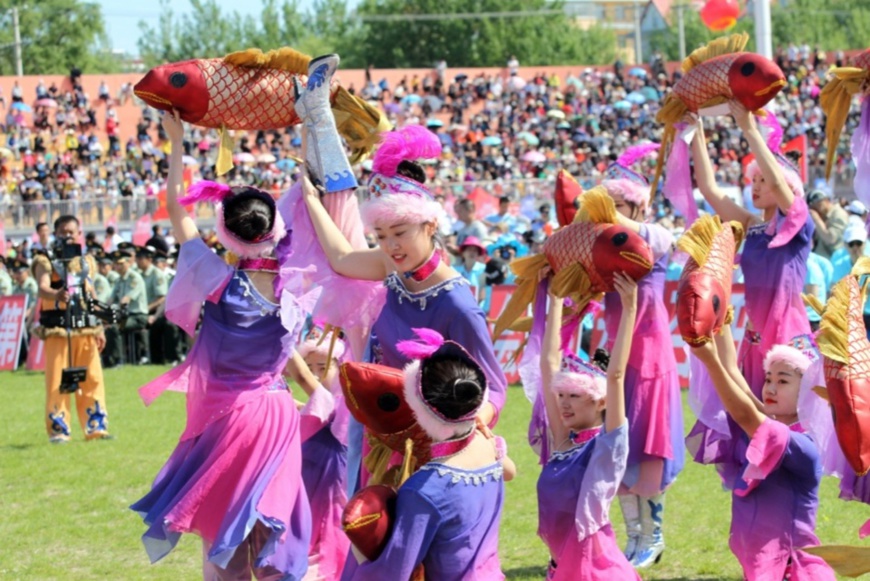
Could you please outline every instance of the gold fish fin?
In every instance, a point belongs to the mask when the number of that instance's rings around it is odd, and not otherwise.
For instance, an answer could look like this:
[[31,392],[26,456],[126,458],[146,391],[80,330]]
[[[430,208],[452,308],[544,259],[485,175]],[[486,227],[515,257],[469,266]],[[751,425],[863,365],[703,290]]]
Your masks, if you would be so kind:
[[518,319],[508,327],[509,330],[517,332],[528,333],[531,331],[533,321],[532,317],[525,316]]
[[822,558],[839,574],[848,577],[856,577],[870,572],[870,547],[849,546],[841,545],[825,545],[813,547],[805,547],[800,550]]
[[389,123],[379,111],[360,98],[350,94],[345,88],[339,87],[333,96],[332,110],[336,120],[336,125],[339,132],[344,138],[351,151],[350,163],[355,164],[359,162],[372,152],[380,140],[380,133],[391,128]]
[[603,186],[596,186],[583,194],[580,198],[580,208],[575,216],[574,222],[589,222],[599,224],[615,224],[618,222],[616,209],[613,200]]
[[819,331],[816,339],[821,353],[830,359],[848,364],[850,351],[848,344],[849,327],[848,316],[851,294],[851,286],[856,284],[855,279],[851,277],[847,277],[835,285],[823,312]]
[[224,63],[247,68],[273,68],[299,74],[307,74],[311,57],[288,47],[263,52],[259,49],[253,48],[232,53],[224,57]]
[[724,320],[723,325],[723,329],[720,330],[720,335],[726,326],[730,326],[733,323],[735,310],[733,305],[729,305]]
[[221,127],[219,131],[220,137],[220,141],[218,155],[216,165],[216,172],[219,177],[229,172],[234,167],[232,159],[234,144],[233,140],[229,133],[225,127]]
[[834,77],[825,86],[820,94],[820,105],[826,116],[826,136],[828,144],[825,173],[826,179],[829,179],[841,134],[851,107],[852,97],[860,91],[865,82],[870,76],[870,72],[862,69],[847,67],[839,67],[830,70]]
[[370,450],[363,461],[366,468],[371,475],[369,484],[377,484],[382,483],[387,470],[392,451],[388,446],[373,436],[369,435]]
[[508,327],[525,314],[528,305],[534,301],[536,294],[538,273],[548,264],[546,256],[540,254],[516,260],[511,264],[512,271],[517,274],[517,287],[505,308],[496,321],[493,338],[497,339]]
[[822,386],[814,386],[811,390],[815,393],[821,398],[827,402],[830,402],[828,391],[826,387]]
[[414,470],[414,461],[413,450],[414,444],[412,438],[407,438],[405,442],[404,458],[401,467],[398,485],[400,486],[410,477]]
[[745,230],[743,226],[740,222],[734,221],[733,220],[728,222],[728,224],[732,230],[735,242],[735,249],[739,249],[739,248],[743,241],[745,234]]
[[677,244],[677,248],[682,251],[687,253],[699,266],[703,266],[707,261],[715,237],[722,229],[722,225],[718,216],[712,216],[706,213],[693,223],[689,230],[684,233],[680,238]]
[[809,307],[814,310],[817,314],[822,315],[824,312],[825,307],[823,303],[814,295],[802,293],[801,296],[805,305]]
[[744,33],[736,34],[720,37],[709,42],[706,46],[699,48],[694,51],[683,61],[681,66],[683,73],[687,73],[699,64],[723,55],[741,52],[744,50],[749,39],[748,33]]
[[870,257],[866,256],[861,256],[856,262],[850,271],[850,275],[853,276],[860,277],[865,275],[870,274]]
[[[573,293],[577,293],[582,296],[590,293],[591,285],[591,281],[585,269],[578,263],[576,262],[569,265],[556,274],[551,281],[551,289],[553,294],[560,297],[566,297]],[[583,308],[579,304],[577,308]]]

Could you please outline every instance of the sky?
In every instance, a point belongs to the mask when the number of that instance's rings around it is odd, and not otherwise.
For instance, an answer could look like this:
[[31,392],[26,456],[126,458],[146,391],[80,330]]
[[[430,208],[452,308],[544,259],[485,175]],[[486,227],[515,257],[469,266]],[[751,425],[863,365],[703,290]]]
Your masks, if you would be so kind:
[[[132,2],[128,0],[95,0],[102,8],[107,33],[113,49],[122,50],[131,54],[138,54],[137,41],[140,35],[139,22],[143,21],[152,26],[156,25],[159,19],[160,9],[158,2],[154,0],[146,0],[142,2]],[[243,15],[260,15],[262,4],[257,0],[216,0],[223,11],[229,13],[236,11]],[[174,0],[173,11],[177,14],[182,14],[190,11],[190,3],[186,0]],[[313,0],[299,0],[300,8],[305,11],[313,5]],[[350,0],[349,5],[355,5],[358,1]]]

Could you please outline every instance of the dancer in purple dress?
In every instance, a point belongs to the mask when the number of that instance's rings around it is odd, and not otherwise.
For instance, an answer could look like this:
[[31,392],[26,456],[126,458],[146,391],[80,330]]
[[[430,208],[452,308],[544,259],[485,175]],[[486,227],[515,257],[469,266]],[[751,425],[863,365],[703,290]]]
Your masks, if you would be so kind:
[[756,159],[747,169],[747,177],[752,179],[752,204],[763,212],[763,221],[728,198],[717,186],[702,129],[697,130],[692,149],[696,179],[701,193],[722,219],[739,221],[744,227],[746,235],[740,264],[744,274],[746,305],[749,320],[739,353],[740,368],[755,396],[759,398],[765,379],[763,364],[764,355],[776,344],[785,344],[793,338],[810,333],[810,326],[801,297],[814,228],[806,202],[800,173],[792,162],[778,153],[783,131],[773,115],[769,112],[767,124],[771,130],[765,144],[754,117],[741,105],[732,101],[730,111]]
[[404,369],[404,396],[419,424],[432,440],[432,459],[413,474],[399,487],[393,526],[385,548],[376,560],[370,562],[349,558],[342,579],[348,581],[408,580],[419,565],[423,565],[426,579],[445,581],[498,581],[503,579],[498,554],[498,534],[504,494],[502,461],[494,439],[485,437],[476,427],[478,414],[487,401],[487,374],[475,359],[459,344],[446,340],[436,332],[426,329],[417,334],[422,342],[404,341],[395,347],[411,362]]
[[[602,351],[597,352],[593,364],[586,364],[560,347],[562,300],[551,295],[540,359],[541,379],[552,451],[544,466],[538,482],[539,534],[549,548],[551,559],[548,581],[600,581],[641,579],[619,548],[609,520],[609,507],[623,479],[629,452],[629,428],[626,422],[623,380],[626,376],[637,312],[638,285],[628,277],[617,275],[614,283],[621,300],[620,319],[606,376],[599,367]],[[539,291],[534,326],[543,325],[543,310],[547,297]]]
[[[622,224],[639,233],[649,244],[653,252],[654,264],[652,272],[638,282],[638,312],[625,379],[625,398],[630,440],[628,462],[619,495],[627,536],[626,557],[638,568],[647,567],[658,561],[665,547],[663,525],[665,492],[683,468],[685,458],[681,393],[676,359],[672,349],[662,347],[671,344],[670,320],[665,303],[665,278],[674,243],[673,236],[664,228],[648,221],[649,209],[649,183],[646,178],[631,169],[632,164],[658,149],[658,144],[651,143],[629,147],[608,169],[602,185],[613,199]],[[607,349],[612,350],[621,316],[621,301],[617,292],[605,294],[604,315],[608,338]]]
[[[196,183],[183,201],[176,197],[181,185],[183,125],[174,113],[163,118],[172,145],[166,203],[177,241],[181,244],[178,272],[166,300],[166,316],[193,337],[202,310],[202,325],[186,361],[139,390],[147,404],[166,389],[187,391],[187,423],[178,445],[154,481],[151,491],[130,508],[141,514],[149,528],[142,538],[152,562],[164,557],[174,547],[182,533],[196,533],[203,539],[203,578],[209,580],[246,578],[300,580],[306,572],[311,523],[307,497],[301,479],[301,459],[298,412],[281,374],[304,321],[304,310],[289,289],[273,286],[280,264],[269,255],[286,231],[271,195],[253,188],[233,188],[212,182]],[[206,246],[182,204],[200,200],[216,203],[218,239],[241,258],[237,268],[229,266]]]
[[801,382],[812,363],[807,354],[789,345],[776,345],[767,354],[763,362],[765,380],[762,390],[763,404],[755,398],[740,373],[730,328],[726,327],[724,333],[713,341],[695,348],[694,352],[707,368],[715,391],[705,394],[707,414],[698,419],[703,422],[712,421],[716,407],[724,407],[730,432],[727,436],[711,430],[688,437],[689,447],[697,462],[715,464],[725,486],[732,491],[732,518],[729,544],[748,581],[789,579],[793,581],[834,581],[835,574],[822,559],[800,550],[820,543],[814,532],[819,499],[818,493],[822,472],[819,448],[813,438],[807,434],[798,416],[799,399],[806,391],[810,396],[813,382]]
[[316,338],[309,336],[299,347],[288,363],[287,370],[291,378],[307,392],[309,399],[301,409],[302,477],[310,503],[312,520],[312,532],[308,571],[304,581],[334,580],[342,573],[350,542],[341,527],[342,512],[347,502],[346,486],[347,468],[347,430],[349,415],[338,379],[339,365],[345,354],[345,342],[339,338],[332,344],[332,333]]

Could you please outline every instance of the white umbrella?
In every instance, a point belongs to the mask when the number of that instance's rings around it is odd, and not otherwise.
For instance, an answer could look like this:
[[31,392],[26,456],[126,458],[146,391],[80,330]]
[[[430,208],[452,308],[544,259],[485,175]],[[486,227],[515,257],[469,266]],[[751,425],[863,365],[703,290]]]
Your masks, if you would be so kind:
[[534,163],[542,163],[546,161],[546,157],[543,153],[536,151],[529,151],[522,156],[522,160],[527,162]]
[[188,166],[199,166],[199,162],[193,157],[189,155],[184,155],[182,159],[183,163],[183,165]]
[[257,158],[257,162],[267,164],[276,163],[276,157],[269,153],[262,153]]
[[235,153],[233,157],[233,162],[242,164],[245,163],[253,163],[256,161],[254,156],[250,153],[245,152]]

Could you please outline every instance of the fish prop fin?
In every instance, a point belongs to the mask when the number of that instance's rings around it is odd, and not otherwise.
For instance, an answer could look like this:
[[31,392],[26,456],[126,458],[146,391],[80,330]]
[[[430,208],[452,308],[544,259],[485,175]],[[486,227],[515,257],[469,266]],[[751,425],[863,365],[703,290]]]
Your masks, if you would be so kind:
[[817,385],[812,388],[812,391],[826,402],[830,403],[830,398],[827,387]]
[[225,127],[221,127],[219,131],[220,145],[219,143],[218,155],[216,163],[216,172],[219,177],[229,172],[234,167],[232,158],[232,154],[234,146],[233,140],[228,131]]
[[515,332],[529,333],[531,331],[533,320],[531,317],[521,317],[509,326],[508,329]]
[[381,132],[391,129],[389,123],[379,111],[360,98],[350,94],[345,88],[339,87],[333,97],[332,102],[332,111],[336,121],[337,130],[344,138],[351,151],[350,163],[354,164],[358,163],[374,150],[379,141]]
[[517,349],[515,350],[505,366],[507,368],[514,364],[519,362],[521,359],[525,349],[528,345],[529,335],[526,335],[521,342]]
[[826,545],[813,547],[805,547],[800,550],[821,558],[840,575],[854,578],[870,572],[870,547],[863,547],[839,545]]
[[363,461],[365,468],[371,474],[369,484],[383,484],[393,450],[373,436],[369,435],[370,450]]
[[861,256],[856,262],[853,266],[850,272],[851,276],[859,277],[870,274],[870,257],[866,256]]
[[492,339],[497,339],[508,327],[525,314],[528,307],[534,301],[536,294],[538,273],[549,264],[545,255],[540,254],[515,260],[511,265],[511,269],[517,276],[517,287],[503,311],[496,321]]
[[669,151],[676,138],[676,124],[681,121],[688,111],[688,107],[683,102],[676,94],[670,93],[666,98],[661,108],[656,116],[656,121],[664,125],[660,148],[660,153],[657,158],[654,176],[650,183],[650,201],[652,202],[655,196],[664,168],[666,156],[665,153]]
[[705,46],[697,49],[690,54],[682,63],[681,67],[683,74],[687,73],[702,63],[724,55],[743,52],[748,42],[749,38],[748,33],[744,33],[734,34],[717,38],[710,42]]
[[287,46],[279,49],[271,50],[265,53],[256,48],[252,48],[228,54],[223,59],[225,63],[246,68],[270,68],[282,70],[298,74],[307,74],[311,57]]
[[841,134],[850,110],[853,96],[858,93],[870,78],[870,70],[851,67],[839,67],[830,70],[834,77],[825,86],[819,96],[821,107],[826,116],[826,135],[828,148],[826,161],[825,174],[826,179],[830,179],[831,173]]
[[416,462],[414,454],[414,444],[413,439],[409,438],[405,442],[404,458],[402,463],[400,472],[398,478],[398,485],[401,486],[414,473],[416,466]]
[[682,251],[687,253],[697,264],[700,267],[706,263],[716,235],[722,230],[723,226],[718,216],[702,215],[680,239],[677,244],[677,248]]
[[723,326],[720,330],[720,335],[724,333],[725,326],[729,326],[733,323],[735,310],[733,305],[729,305],[723,322]]
[[810,308],[815,312],[821,316],[824,312],[825,306],[817,296],[803,293],[802,292],[801,296],[805,305]]
[[559,272],[555,274],[551,282],[551,289],[553,294],[560,297],[565,297],[576,293],[578,296],[583,297],[587,295],[592,295],[591,290],[592,283],[586,271],[583,266],[576,262],[565,267]]
[[597,186],[584,193],[580,198],[580,208],[574,219],[574,223],[581,222],[589,222],[599,224],[614,224],[618,223],[617,211],[613,200],[603,186]]
[[816,338],[819,349],[822,354],[832,360],[837,361],[845,365],[849,363],[849,347],[848,343],[849,331],[848,315],[851,295],[851,285],[855,283],[853,278],[847,278],[835,285],[825,308],[820,324],[820,329]]

